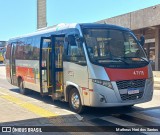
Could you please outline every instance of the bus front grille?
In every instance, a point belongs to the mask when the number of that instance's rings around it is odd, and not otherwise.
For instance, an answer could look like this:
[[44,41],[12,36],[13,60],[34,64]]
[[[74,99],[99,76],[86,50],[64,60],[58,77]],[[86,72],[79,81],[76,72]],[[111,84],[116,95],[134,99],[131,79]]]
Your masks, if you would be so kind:
[[136,88],[145,87],[145,81],[147,80],[143,79],[138,79],[140,80],[131,80],[117,81],[116,83],[119,90],[122,89],[132,88]]
[[[143,79],[138,79],[140,80],[130,80],[118,81],[116,82],[120,95],[120,96],[123,101],[130,100],[134,100],[142,98],[144,92],[145,82],[147,80]],[[138,89],[139,91],[139,93],[132,94],[128,94],[128,90],[131,89],[136,89],[134,90]]]

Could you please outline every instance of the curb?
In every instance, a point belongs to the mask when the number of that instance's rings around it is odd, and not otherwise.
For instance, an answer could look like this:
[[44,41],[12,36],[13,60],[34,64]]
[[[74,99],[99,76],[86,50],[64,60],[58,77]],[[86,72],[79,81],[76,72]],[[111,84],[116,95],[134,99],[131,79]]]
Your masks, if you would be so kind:
[[160,90],[160,87],[154,87],[154,90]]

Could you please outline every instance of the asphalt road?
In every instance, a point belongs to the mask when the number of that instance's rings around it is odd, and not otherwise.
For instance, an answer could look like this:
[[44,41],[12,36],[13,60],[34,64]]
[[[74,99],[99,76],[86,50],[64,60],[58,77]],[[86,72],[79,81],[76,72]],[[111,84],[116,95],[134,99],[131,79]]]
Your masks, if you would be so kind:
[[[41,126],[45,127],[46,126],[72,126],[81,127],[83,132],[89,126],[94,126],[92,129],[98,130],[97,126],[111,126],[109,127],[117,126],[121,126],[119,130],[128,126],[132,126],[136,127],[139,126],[144,127],[159,126],[160,129],[160,90],[155,90],[152,101],[145,103],[136,105],[131,108],[120,107],[108,108],[94,108],[88,107],[84,113],[80,115],[74,113],[70,111],[68,103],[57,101],[53,103],[52,99],[49,96],[43,97],[37,92],[31,92],[25,96],[20,94],[18,88],[8,83],[5,76],[5,66],[1,64],[0,67],[0,126]],[[134,134],[160,134],[160,132],[146,132],[142,131],[142,132],[101,132],[89,132],[84,134],[129,134],[127,135]],[[64,132],[60,134],[82,134],[82,132]],[[83,130],[82,126],[86,127]],[[18,134],[16,132],[11,134]],[[45,134],[50,134],[49,132]]]

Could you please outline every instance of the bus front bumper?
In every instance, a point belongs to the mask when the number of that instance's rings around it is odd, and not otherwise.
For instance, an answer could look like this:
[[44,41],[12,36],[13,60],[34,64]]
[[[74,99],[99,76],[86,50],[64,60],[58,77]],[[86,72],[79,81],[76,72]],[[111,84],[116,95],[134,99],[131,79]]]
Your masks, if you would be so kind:
[[96,87],[96,91],[90,92],[90,106],[95,107],[108,107],[125,106],[132,105],[142,103],[144,103],[152,100],[153,92],[153,81],[150,81],[150,79],[146,79],[145,87],[144,89],[143,96],[141,98],[132,100],[122,100],[118,89],[110,89],[100,85],[96,84],[95,89]]

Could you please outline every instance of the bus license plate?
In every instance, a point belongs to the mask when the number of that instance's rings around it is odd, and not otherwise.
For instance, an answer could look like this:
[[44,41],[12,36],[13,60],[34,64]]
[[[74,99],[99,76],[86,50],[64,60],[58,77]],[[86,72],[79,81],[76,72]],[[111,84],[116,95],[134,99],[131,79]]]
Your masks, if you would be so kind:
[[139,92],[139,90],[137,89],[128,89],[128,93],[129,95],[134,94],[140,93]]

